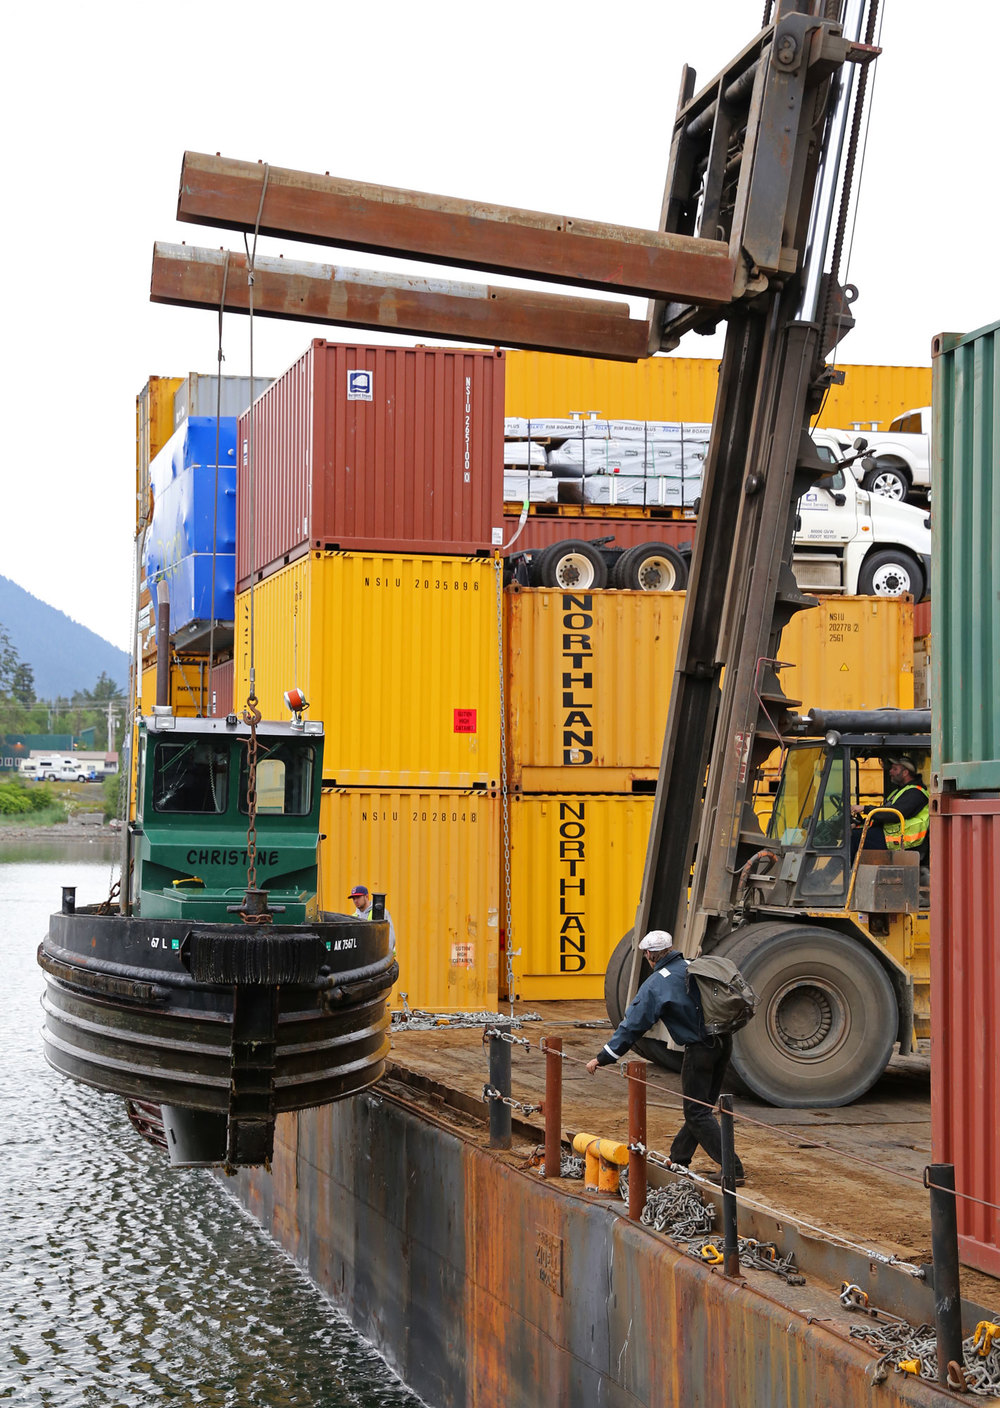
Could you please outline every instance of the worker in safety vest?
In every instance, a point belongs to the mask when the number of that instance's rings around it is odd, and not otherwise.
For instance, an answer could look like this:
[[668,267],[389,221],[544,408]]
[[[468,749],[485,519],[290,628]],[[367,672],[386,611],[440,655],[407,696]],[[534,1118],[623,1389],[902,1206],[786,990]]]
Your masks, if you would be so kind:
[[[372,915],[372,898],[366,886],[358,884],[354,886],[350,893],[349,898],[355,905],[355,917],[371,921]],[[396,941],[394,926],[390,914],[385,910],[384,919],[389,924],[390,938],[390,957],[395,953]]]
[[870,827],[865,844],[866,849],[917,850],[922,867],[927,864],[929,851],[928,837],[929,827],[929,798],[927,790],[921,781],[916,763],[908,754],[891,759],[883,807],[891,808],[903,817],[902,825],[898,816],[885,812],[879,819],[881,824]]

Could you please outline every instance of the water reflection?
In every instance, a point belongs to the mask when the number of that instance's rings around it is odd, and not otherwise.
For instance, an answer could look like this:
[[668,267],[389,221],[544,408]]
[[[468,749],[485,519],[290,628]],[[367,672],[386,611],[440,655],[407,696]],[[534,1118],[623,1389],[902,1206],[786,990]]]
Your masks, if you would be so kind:
[[95,856],[94,843],[42,845],[36,841],[0,844],[0,884],[7,972],[0,990],[0,1081],[5,1179],[3,1230],[0,1240],[0,1299],[5,1321],[0,1352],[0,1402],[60,1408],[167,1404],[238,1408],[364,1408],[418,1403],[305,1278],[204,1171],[171,1171],[130,1129],[121,1101],[67,1081],[49,1070],[41,1053],[39,1000],[42,984],[34,953],[63,884],[76,884],[81,905],[107,896],[113,847]]

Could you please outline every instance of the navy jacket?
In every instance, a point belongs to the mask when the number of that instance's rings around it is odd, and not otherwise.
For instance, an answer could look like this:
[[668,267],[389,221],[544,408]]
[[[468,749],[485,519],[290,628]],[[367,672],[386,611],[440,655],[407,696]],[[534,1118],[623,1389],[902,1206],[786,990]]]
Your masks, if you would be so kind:
[[681,953],[674,951],[666,957],[643,983],[630,1003],[620,1024],[597,1058],[599,1065],[606,1065],[618,1060],[659,1020],[663,1021],[672,1039],[681,1046],[706,1041],[701,1003],[696,983],[692,982],[689,989],[686,975],[687,961]]

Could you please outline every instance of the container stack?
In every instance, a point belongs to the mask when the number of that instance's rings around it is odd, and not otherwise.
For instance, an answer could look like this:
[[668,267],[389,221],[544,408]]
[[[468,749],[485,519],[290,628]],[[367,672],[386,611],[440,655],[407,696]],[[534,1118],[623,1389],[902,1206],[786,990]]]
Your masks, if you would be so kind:
[[[518,992],[525,999],[602,998],[604,975],[611,952],[632,924],[640,888],[683,611],[684,594],[634,591],[569,592],[511,587],[507,594],[507,706],[509,752],[512,942],[521,952]],[[913,706],[913,605],[908,599],[825,598],[816,609],[797,614],[783,635],[781,680],[786,694],[810,706],[856,709]],[[765,770],[759,807],[767,814],[778,773],[777,754]]]
[[283,692],[299,687],[325,729],[320,885],[324,909],[352,912],[348,894],[356,883],[385,894],[396,932],[400,975],[394,1001],[415,1008],[482,1010],[496,1007],[499,945],[500,827],[500,588],[492,551],[502,543],[503,354],[494,351],[349,346],[318,340],[239,420],[236,555],[237,577],[234,708],[244,706],[253,676],[260,709],[268,718],[287,715]]
[[933,345],[933,685],[930,855],[931,875],[931,998],[935,1021],[932,1055],[932,1133],[934,1161],[955,1165],[956,1203],[961,1260],[991,1275],[1000,1275],[1000,1146],[996,1130],[996,1092],[1000,1084],[1000,601],[996,590],[1000,573],[1000,322],[965,336],[941,335]]

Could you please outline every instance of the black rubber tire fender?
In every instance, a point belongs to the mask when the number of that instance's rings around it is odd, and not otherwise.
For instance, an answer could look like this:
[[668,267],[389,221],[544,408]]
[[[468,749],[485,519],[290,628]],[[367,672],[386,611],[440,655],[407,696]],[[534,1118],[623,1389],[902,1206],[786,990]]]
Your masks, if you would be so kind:
[[[760,998],[754,1019],[733,1037],[732,1068],[745,1088],[769,1104],[789,1108],[831,1108],[850,1104],[870,1089],[886,1069],[898,1032],[898,1009],[892,983],[880,962],[860,940],[835,930],[793,921],[771,921],[750,925],[727,938],[713,951],[734,961]],[[795,1043],[801,1043],[801,1054],[792,1053]]]

